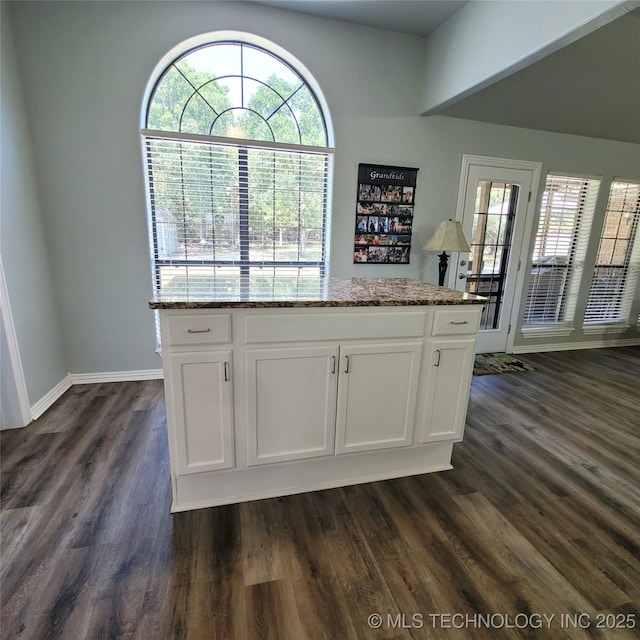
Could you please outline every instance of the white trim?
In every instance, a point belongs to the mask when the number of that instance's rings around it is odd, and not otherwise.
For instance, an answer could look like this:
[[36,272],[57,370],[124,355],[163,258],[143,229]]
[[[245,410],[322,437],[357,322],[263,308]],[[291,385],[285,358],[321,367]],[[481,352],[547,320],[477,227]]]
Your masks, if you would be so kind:
[[517,354],[543,352],[574,350],[580,350],[598,348],[608,348],[628,346],[640,346],[640,338],[630,338],[626,339],[597,340],[586,342],[564,343],[555,344],[521,345],[512,348],[511,353]]
[[[533,171],[537,169],[541,170],[542,164],[538,162],[505,158],[492,157],[467,154],[463,154],[462,161],[462,165],[463,171],[466,167],[467,174],[469,165],[489,167],[492,168],[518,169]],[[461,192],[464,197],[464,189],[457,195],[460,199]]]
[[187,39],[175,46],[162,57],[152,72],[147,83],[143,96],[140,114],[140,128],[143,129],[146,125],[147,110],[154,88],[167,68],[180,57],[191,50],[204,45],[227,41],[232,42],[239,42],[259,47],[280,58],[295,70],[312,90],[319,104],[326,128],[328,147],[335,147],[335,142],[333,125],[328,103],[320,86],[311,72],[300,60],[285,49],[268,39],[258,35],[242,31],[230,30],[221,30],[201,34]]
[[150,369],[148,370],[140,370],[113,372],[90,373],[82,374],[68,374],[72,385],[81,384],[105,383],[163,379],[163,369]]
[[612,324],[603,323],[583,324],[582,331],[584,335],[602,334],[615,334],[624,333],[631,328],[631,324],[624,323],[610,323]]
[[566,337],[572,334],[576,329],[570,324],[555,323],[548,326],[543,326],[539,325],[535,326],[523,326],[521,330],[522,336],[526,339],[535,339],[545,337]]
[[69,374],[62,380],[30,408],[31,420],[36,420],[43,414],[72,386],[71,375]]
[[97,373],[83,374],[69,374],[30,408],[29,412],[30,416],[30,420],[36,420],[43,414],[68,390],[74,385],[147,380],[163,379],[163,369],[151,369],[149,370],[141,370]]
[[[532,232],[539,192],[542,172],[542,163],[522,160],[463,154],[462,159],[456,210],[456,220],[462,222],[464,213],[467,186],[470,170],[472,166],[503,169],[512,169],[528,171],[531,177],[530,187],[531,195],[527,203],[520,249],[520,265],[515,279],[513,297],[509,318],[505,319],[511,326],[516,327],[521,316],[523,291],[527,283],[525,279],[525,270],[530,258],[530,247],[532,240]],[[512,352],[515,338],[515,331],[507,333],[506,352]],[[450,285],[454,289],[456,284]]]
[[332,155],[336,152],[334,148],[280,142],[276,142],[238,138],[234,138],[177,132],[149,129],[143,129],[140,133],[144,140],[158,140],[182,142],[180,141],[208,144],[212,146],[220,145],[233,147],[244,146],[249,148],[282,151],[287,152],[291,151],[316,155]]
[[2,260],[0,255],[0,314],[1,316],[8,348],[8,358],[3,358],[3,361],[8,363],[11,373],[13,385],[15,391],[20,420],[23,426],[27,425],[30,421],[31,411],[30,413],[28,393],[20,356],[19,346],[12,315],[8,291],[5,278]]

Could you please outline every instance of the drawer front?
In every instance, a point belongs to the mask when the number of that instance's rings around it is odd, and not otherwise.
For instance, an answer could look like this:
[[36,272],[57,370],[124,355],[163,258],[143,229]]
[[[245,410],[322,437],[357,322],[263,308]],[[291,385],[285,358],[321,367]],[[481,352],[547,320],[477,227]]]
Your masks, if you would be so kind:
[[479,306],[478,308],[468,309],[451,308],[439,309],[435,311],[432,335],[449,335],[476,334],[479,328],[481,309]]
[[163,319],[162,327],[163,331],[163,343],[169,346],[178,346],[202,344],[218,344],[231,342],[231,318],[229,314],[206,314],[187,313],[168,316]]
[[423,311],[403,311],[381,312],[375,311],[368,313],[324,313],[320,312],[305,314],[291,312],[284,314],[268,314],[250,315],[245,317],[245,342],[248,344],[282,342],[296,342],[332,340],[374,339],[421,337],[425,336],[425,330],[427,313]]

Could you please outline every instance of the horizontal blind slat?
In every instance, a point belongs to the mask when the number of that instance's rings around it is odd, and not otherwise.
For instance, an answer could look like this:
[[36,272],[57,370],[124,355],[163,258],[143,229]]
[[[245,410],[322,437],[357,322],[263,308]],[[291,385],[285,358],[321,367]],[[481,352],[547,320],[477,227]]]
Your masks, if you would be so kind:
[[576,305],[579,267],[586,251],[588,236],[599,187],[599,180],[572,176],[547,175],[541,203],[538,227],[533,247],[532,266],[529,278],[523,324],[567,323],[572,321]]
[[206,272],[215,278],[221,265],[275,265],[281,270],[286,264],[296,269],[307,267],[312,270],[324,270],[327,210],[332,157],[317,151],[264,148],[261,144],[250,147],[227,144],[220,145],[210,141],[205,144],[200,140],[178,140],[173,137],[143,137],[147,160],[147,178],[149,186],[149,200],[154,233],[153,250],[157,264],[165,265],[161,281],[166,281],[166,264],[210,266],[215,270]]

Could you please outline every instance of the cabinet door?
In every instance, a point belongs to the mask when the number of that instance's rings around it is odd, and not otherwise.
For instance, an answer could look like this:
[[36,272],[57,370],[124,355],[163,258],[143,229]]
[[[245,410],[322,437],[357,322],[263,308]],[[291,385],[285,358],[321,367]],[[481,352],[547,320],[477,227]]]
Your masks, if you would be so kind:
[[173,439],[173,462],[178,475],[229,468],[234,465],[233,454],[233,431],[232,388],[230,378],[231,351],[167,354],[169,379],[166,384],[169,431]]
[[247,351],[246,358],[247,418],[247,463],[252,465],[330,455],[334,453],[337,367],[338,348],[334,347],[304,347],[304,348],[258,349]]
[[476,337],[456,339],[433,339],[430,343],[430,352],[426,360],[430,365],[428,373],[427,393],[421,438],[421,442],[462,439],[465,423],[473,366]]
[[422,343],[399,343],[392,344],[347,346],[340,349],[340,368],[336,438],[336,453],[344,453],[397,447],[411,444],[414,426]]

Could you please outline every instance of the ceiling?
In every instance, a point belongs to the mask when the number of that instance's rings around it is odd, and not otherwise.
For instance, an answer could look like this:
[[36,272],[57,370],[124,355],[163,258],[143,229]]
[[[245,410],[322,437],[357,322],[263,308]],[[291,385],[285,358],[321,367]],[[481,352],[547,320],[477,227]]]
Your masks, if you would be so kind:
[[[640,143],[640,9],[636,9],[533,64],[437,112],[438,114],[506,125],[629,142]],[[465,5],[467,1],[449,0],[251,0],[257,3],[343,21],[426,37]]]
[[332,19],[409,34],[426,37],[466,4],[468,0],[250,0],[256,3]]

